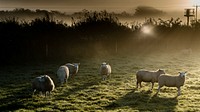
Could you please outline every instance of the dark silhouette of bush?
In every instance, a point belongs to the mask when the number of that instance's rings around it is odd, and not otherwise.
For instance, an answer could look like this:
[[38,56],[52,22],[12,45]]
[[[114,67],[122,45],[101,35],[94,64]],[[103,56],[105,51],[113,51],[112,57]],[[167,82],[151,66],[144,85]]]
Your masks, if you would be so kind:
[[55,58],[64,58],[68,56],[68,55],[72,56],[76,55],[80,56],[85,54],[83,54],[86,50],[90,49],[87,55],[94,54],[95,50],[93,46],[98,41],[96,40],[101,40],[102,42],[102,46],[109,44],[108,48],[112,50],[110,47],[114,44],[109,42],[113,40],[117,41],[120,35],[128,35],[125,33],[131,33],[131,29],[124,26],[118,22],[117,18],[111,17],[113,16],[105,11],[98,13],[97,12],[91,13],[90,11],[89,15],[85,15],[85,18],[84,18],[73,26],[69,26],[53,19],[46,11],[42,11],[46,16],[43,18],[37,18],[30,22],[24,21],[20,22],[15,18],[10,18],[0,21],[1,37],[2,41],[1,42],[1,51],[3,55],[0,59],[4,60],[4,62],[13,61],[13,62],[17,61],[21,62],[31,60],[45,60]]
[[[160,19],[156,20],[152,18],[147,19],[142,25],[133,25],[131,29],[126,25],[121,24],[118,19],[111,14],[106,11],[94,12],[85,10],[81,13],[84,15],[80,20],[73,23],[72,26],[65,24],[61,21],[55,20],[48,11],[38,10],[36,12],[43,14],[45,16],[42,18],[36,18],[30,22],[24,21],[20,21],[16,18],[11,18],[1,19],[0,24],[0,51],[2,55],[0,55],[1,65],[8,63],[22,63],[32,61],[34,62],[39,61],[60,60],[73,57],[73,58],[82,57],[89,57],[97,55],[113,55],[116,53],[127,53],[141,51],[147,48],[153,51],[156,49],[163,49],[170,44],[170,47],[178,48],[177,45],[183,46],[178,49],[186,47],[190,47],[192,40],[195,40],[195,44],[199,46],[200,39],[198,39],[199,31],[198,33],[199,26],[199,22],[193,22],[191,26],[185,26],[179,18],[176,19],[172,18],[168,20],[164,20]],[[148,34],[144,40],[140,40],[141,29],[145,24],[149,24],[155,27],[154,34],[155,38],[148,38]],[[19,11],[23,11],[25,10],[20,9]],[[26,12],[30,10],[25,11]]]
[[[129,33],[131,32],[130,28],[128,28],[120,23],[117,18],[112,16],[112,15],[105,11],[97,12],[96,11],[94,12],[85,11],[84,17],[77,23],[73,26],[76,32],[79,32],[81,36],[87,39],[100,40],[104,38],[109,39],[107,38],[113,39],[118,37],[119,33],[122,33],[123,35],[129,32]],[[105,29],[106,27],[106,31]]]

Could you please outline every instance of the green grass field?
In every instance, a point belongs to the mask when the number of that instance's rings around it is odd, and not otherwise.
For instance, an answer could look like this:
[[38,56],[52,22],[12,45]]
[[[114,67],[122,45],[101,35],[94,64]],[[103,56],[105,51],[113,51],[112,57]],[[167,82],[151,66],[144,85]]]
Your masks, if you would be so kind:
[[[0,74],[0,110],[3,111],[74,111],[122,111],[126,112],[131,111],[200,111],[200,80],[198,77],[200,73],[200,54],[192,54],[183,56],[179,53],[174,54],[172,53],[159,53],[153,54],[143,54],[130,56],[121,56],[99,57],[95,57],[88,59],[77,59],[81,63],[79,72],[74,80],[70,79],[67,84],[60,86],[57,84],[56,72],[59,66],[67,62],[48,64],[37,64],[14,66],[5,66],[1,67]],[[174,75],[178,75],[178,71],[188,71],[185,84],[181,89],[182,91],[182,96],[176,97],[177,93],[177,89],[164,87],[161,90],[158,96],[154,96],[158,86],[156,82],[153,91],[149,91],[151,84],[149,83],[142,83],[143,88],[135,89],[136,83],[135,75],[137,71],[141,69],[155,70],[159,69],[165,69],[166,73]],[[32,95],[31,88],[31,81],[33,78],[43,74],[47,74],[51,76],[56,85],[55,89],[50,96],[45,97],[40,95],[41,94]],[[99,67],[102,61],[108,61],[112,67],[112,74],[111,78],[105,81],[102,81],[101,77],[98,73]],[[69,60],[70,62],[75,60]]]

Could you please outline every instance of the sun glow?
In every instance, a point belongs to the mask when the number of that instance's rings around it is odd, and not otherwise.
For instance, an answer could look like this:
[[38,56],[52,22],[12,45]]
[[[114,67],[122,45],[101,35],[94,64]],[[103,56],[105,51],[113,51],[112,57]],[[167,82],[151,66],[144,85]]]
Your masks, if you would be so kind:
[[142,33],[148,35],[152,35],[153,33],[153,26],[148,25],[144,25],[143,27],[142,25],[141,31]]
[[143,25],[140,29],[140,33],[139,38],[141,39],[154,38],[156,37],[155,32],[155,27],[153,25],[147,24],[145,25]]

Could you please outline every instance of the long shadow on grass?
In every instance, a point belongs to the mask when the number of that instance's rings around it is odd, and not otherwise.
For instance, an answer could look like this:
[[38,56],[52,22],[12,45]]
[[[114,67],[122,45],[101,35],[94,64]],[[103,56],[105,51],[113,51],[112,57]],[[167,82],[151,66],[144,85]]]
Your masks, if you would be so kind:
[[[95,85],[98,85],[100,83],[97,81],[93,82],[89,82],[78,85],[75,85],[75,86],[72,84],[73,85],[68,84],[71,86],[73,86],[75,87],[69,88],[71,89],[67,89],[64,87],[60,87],[60,89],[66,89],[61,95],[55,96],[55,100],[63,100],[61,99],[68,97],[66,96],[72,95],[80,91],[88,88]],[[60,91],[59,89],[58,91]]]
[[[0,88],[1,89],[4,91],[0,92],[0,111],[13,111],[21,109],[26,109],[28,108],[26,104],[33,101],[32,94],[32,90],[30,84],[32,83],[30,83],[33,78],[42,74],[44,73],[35,73],[30,75],[32,76],[27,75],[23,73],[17,74],[17,75],[13,73],[13,74],[5,72],[0,74],[0,79],[4,79],[0,82],[1,87]],[[36,105],[30,104],[31,105],[27,105],[31,107],[30,109],[34,109],[36,107],[43,106],[40,104],[41,105]]]
[[39,100],[38,99],[34,99],[32,95],[32,89],[27,89],[27,87],[22,88],[24,89],[17,90],[6,96],[8,97],[0,99],[1,104],[0,105],[0,111],[6,112],[7,111],[16,111],[22,109],[24,109],[33,110],[37,108],[44,107],[51,105],[51,104],[48,100],[49,97],[48,96],[44,97]]
[[[3,72],[1,73],[0,74],[0,80],[1,78],[0,85],[1,85],[0,88],[1,89],[0,96],[0,111],[13,111],[21,108],[25,108],[24,103],[25,103],[27,99],[31,97],[30,90],[26,88],[31,88],[27,85],[29,85],[27,82],[29,81],[29,77],[26,75],[22,73],[17,74],[13,72],[14,73]],[[5,71],[4,69],[3,71]]]
[[111,103],[104,108],[107,110],[113,110],[123,108],[132,108],[133,110],[146,111],[172,111],[174,110],[176,105],[178,104],[178,100],[175,98],[163,98],[155,96],[151,97],[151,93],[149,92],[137,92],[134,90],[132,91],[131,91],[124,96],[115,101]]
[[27,101],[28,99],[32,97],[30,93],[30,89],[29,91],[26,87],[22,87],[22,89],[16,90],[15,90],[8,95],[7,94],[5,98],[0,98],[0,102],[1,102],[0,106],[0,110],[3,111],[12,111],[17,110],[22,108],[26,108],[26,106],[24,105]]

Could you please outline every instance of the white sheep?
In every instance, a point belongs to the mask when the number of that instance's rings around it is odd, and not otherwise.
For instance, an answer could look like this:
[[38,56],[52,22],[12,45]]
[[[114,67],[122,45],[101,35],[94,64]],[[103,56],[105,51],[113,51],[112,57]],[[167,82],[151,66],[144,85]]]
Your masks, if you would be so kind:
[[135,88],[138,88],[138,84],[140,84],[140,89],[142,87],[141,82],[151,82],[152,84],[151,91],[153,89],[155,81],[156,82],[158,82],[158,78],[161,74],[165,74],[164,70],[158,69],[160,70],[154,71],[140,70],[136,73],[136,77],[137,81],[136,83],[137,87]]
[[178,97],[181,93],[181,91],[180,87],[184,85],[185,80],[185,76],[187,72],[179,72],[179,75],[177,76],[173,76],[165,74],[164,74],[160,76],[159,75],[158,82],[158,86],[159,84],[158,90],[156,94],[156,96],[159,92],[161,87],[165,86],[170,87],[177,87],[178,89]]
[[61,65],[57,71],[57,73],[58,81],[62,84],[66,82],[67,82],[67,80],[69,77],[69,70],[67,66],[63,65],[62,66]]
[[68,63],[64,65],[67,66],[69,70],[69,75],[70,77],[74,77],[78,72],[80,63]]
[[106,78],[107,77],[111,75],[111,66],[105,62],[103,62],[100,67],[100,75],[102,75],[102,79],[105,80]]
[[33,95],[36,91],[42,91],[40,92],[45,93],[45,97],[46,96],[48,91],[50,95],[50,92],[54,90],[55,86],[53,80],[47,75],[43,75],[35,78],[34,79],[32,82]]

